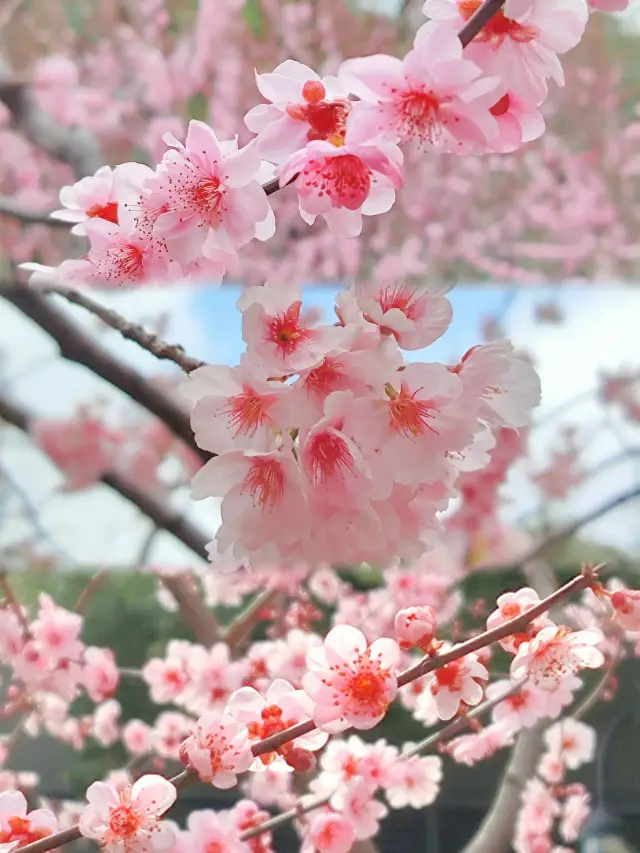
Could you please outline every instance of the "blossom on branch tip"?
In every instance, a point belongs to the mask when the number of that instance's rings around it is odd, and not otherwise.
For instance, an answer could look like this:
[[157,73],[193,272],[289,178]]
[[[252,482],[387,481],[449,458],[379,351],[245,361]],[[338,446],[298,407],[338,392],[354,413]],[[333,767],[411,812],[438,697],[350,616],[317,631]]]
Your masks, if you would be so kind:
[[169,851],[175,844],[175,834],[169,823],[160,819],[176,800],[177,792],[175,786],[160,776],[148,773],[131,785],[119,791],[103,782],[95,782],[86,790],[88,804],[80,816],[79,827],[82,836],[98,841],[103,848],[111,853],[146,853],[150,851]]
[[422,605],[401,609],[396,615],[394,623],[396,634],[401,648],[407,649],[418,648],[425,650],[431,647],[434,638],[437,625],[437,617],[433,608],[428,605]]
[[[252,687],[242,687],[230,696],[226,706],[226,712],[247,728],[250,740],[259,741],[283,731],[298,723],[308,719],[312,711],[312,703],[308,695],[302,690],[297,690],[284,679],[274,679],[264,698]],[[284,770],[302,770],[301,763],[313,761],[312,757],[302,754],[317,751],[325,745],[328,736],[325,732],[315,731],[282,745],[274,750],[256,757],[251,770],[262,770],[268,767]]]
[[[509,621],[522,615],[541,602],[538,593],[532,589],[527,587],[511,592],[503,593],[497,600],[497,610],[493,611],[487,619],[487,630],[494,630]],[[526,624],[520,633],[509,635],[498,641],[504,650],[515,655],[521,643],[529,641],[541,628],[554,625],[545,613]]]
[[[465,49],[465,56],[479,66],[486,75],[498,77],[526,102],[538,104],[547,96],[546,79],[551,78],[560,86],[564,85],[564,74],[557,56],[575,47],[582,37],[588,18],[588,8],[585,0],[507,0],[502,9],[498,9]],[[427,16],[457,31],[464,25],[481,5],[482,0],[426,0],[422,9]]]
[[511,665],[511,677],[517,680],[528,676],[534,685],[543,690],[554,691],[568,678],[584,668],[598,668],[604,664],[604,655],[597,647],[605,638],[599,629],[572,631],[564,627],[551,626],[543,628],[528,642],[521,645]]
[[461,706],[475,706],[483,699],[484,691],[481,683],[489,678],[489,674],[485,666],[480,663],[476,654],[471,653],[448,663],[436,669],[429,679],[427,688],[434,697],[439,718],[443,720],[451,720],[459,711]]
[[184,741],[180,749],[180,756],[184,763],[190,764],[202,780],[211,784],[215,787],[225,789],[233,787],[236,783],[238,775],[248,770],[253,761],[253,755],[250,749],[248,727],[241,725],[233,716],[212,712],[199,719],[192,734]]
[[374,727],[385,715],[397,692],[397,683],[394,671],[399,661],[400,651],[396,642],[390,639],[378,639],[369,647],[363,634],[358,630],[349,626],[337,626],[329,632],[322,647],[312,648],[307,655],[308,672],[303,678],[303,689],[313,701],[313,720],[319,728],[333,733],[351,726],[358,729],[369,729]]

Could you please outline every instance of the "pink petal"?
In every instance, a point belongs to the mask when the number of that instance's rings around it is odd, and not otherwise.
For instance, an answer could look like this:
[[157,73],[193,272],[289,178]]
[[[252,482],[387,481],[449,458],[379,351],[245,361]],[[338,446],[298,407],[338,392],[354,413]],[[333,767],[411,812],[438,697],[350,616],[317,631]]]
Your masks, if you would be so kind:
[[132,804],[151,815],[162,815],[173,805],[177,796],[177,790],[167,779],[155,774],[148,774],[140,778],[133,784],[131,793],[132,797]]

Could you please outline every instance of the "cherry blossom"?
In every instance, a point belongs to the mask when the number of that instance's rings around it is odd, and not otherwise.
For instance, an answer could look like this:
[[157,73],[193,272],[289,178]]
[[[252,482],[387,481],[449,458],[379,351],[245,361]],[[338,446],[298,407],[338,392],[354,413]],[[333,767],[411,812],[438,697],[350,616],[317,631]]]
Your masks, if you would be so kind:
[[625,631],[640,631],[640,590],[628,589],[617,589],[611,595],[610,600],[615,612],[615,620]]
[[247,849],[240,840],[240,831],[230,812],[217,812],[207,809],[190,812],[187,821],[187,831],[185,841],[185,849],[187,845],[197,853],[239,853],[243,853]]
[[102,782],[95,782],[87,789],[87,804],[80,818],[79,827],[83,836],[96,840],[107,850],[116,853],[149,850],[165,851],[171,849],[175,842],[174,833],[169,825],[159,818],[176,802],[176,788],[163,777],[150,774],[141,777],[131,786],[119,791]]
[[[385,796],[391,808],[402,808],[411,807],[415,809],[421,809],[434,802],[438,794],[443,774],[442,759],[438,756],[416,756],[402,757],[391,765],[385,786]],[[409,742],[404,745],[405,752],[415,745]]]
[[310,670],[303,678],[303,689],[314,702],[313,718],[319,728],[334,732],[350,726],[360,729],[373,728],[384,716],[397,691],[396,677],[393,671],[398,662],[400,651],[395,641],[388,639],[377,640],[369,647],[364,636],[359,630],[346,626],[338,626],[329,632],[321,649],[310,649],[306,660]]
[[513,731],[506,727],[498,724],[492,724],[475,733],[454,738],[447,746],[447,751],[455,761],[473,767],[477,762],[493,756],[497,751],[513,744]]
[[215,787],[226,789],[235,785],[237,775],[248,770],[253,761],[253,757],[249,744],[249,734],[247,728],[239,724],[233,717],[213,712],[202,717],[198,722],[193,732],[184,742],[180,750],[181,758],[193,767],[203,781],[211,783]]
[[534,685],[543,690],[553,691],[559,687],[563,681],[583,668],[598,668],[604,664],[604,656],[597,646],[603,639],[602,633],[596,629],[571,632],[568,628],[544,627],[531,641],[521,645],[511,665],[511,675],[515,680],[528,676]]
[[592,761],[595,755],[596,733],[592,727],[568,716],[545,731],[545,742],[551,754],[563,762],[568,769],[575,770],[583,764]]
[[256,146],[251,144],[239,150],[236,141],[220,142],[211,128],[203,122],[191,120],[184,145],[169,133],[164,136],[169,147],[154,177],[147,179],[145,187],[150,195],[150,203],[162,211],[155,221],[154,235],[166,241],[173,258],[186,265],[201,257],[215,261],[221,253],[230,254],[253,238],[268,239],[275,232],[275,219],[261,184],[267,175]]
[[28,811],[27,800],[22,792],[15,790],[3,790],[0,794],[0,844],[7,853],[13,849],[45,838],[56,832],[58,828],[58,822],[54,814],[50,810],[43,808]]
[[437,622],[437,617],[433,608],[428,605],[422,605],[403,609],[396,614],[395,623],[396,635],[399,642],[400,648],[409,649],[416,647],[425,650],[431,646],[435,633]]
[[353,823],[345,816],[331,812],[317,814],[312,820],[306,838],[319,853],[349,853],[356,839]]
[[[487,619],[487,629],[492,630],[525,613],[540,602],[539,596],[533,589],[526,587],[515,591],[503,593],[497,600],[497,610],[491,613]],[[499,640],[500,645],[509,653],[515,654],[522,643],[526,642],[538,632],[543,627],[547,627],[552,624],[547,615],[542,615],[528,624],[521,633],[508,636]]]
[[245,116],[245,125],[254,133],[258,134],[258,147],[263,157],[276,164],[281,163],[312,140],[330,140],[344,137],[346,120],[352,105],[348,98],[348,87],[336,77],[321,77],[309,67],[293,60],[286,60],[268,74],[256,74],[256,81],[259,91],[270,104],[261,104],[251,109]]
[[[271,684],[264,698],[252,687],[244,687],[233,692],[226,705],[226,711],[248,729],[250,740],[261,740],[286,729],[308,718],[313,710],[312,702],[304,691],[295,689],[290,683],[282,679],[275,679]],[[314,761],[306,753],[317,751],[325,745],[328,735],[317,731],[299,737],[274,751],[257,757],[252,766],[252,770],[260,770],[268,766],[286,769],[302,769]]]
[[89,697],[95,702],[101,702],[112,696],[118,685],[120,676],[113,652],[109,649],[91,647],[87,647],[84,652],[84,665],[81,677],[82,682]]
[[479,662],[477,655],[471,653],[444,665],[435,670],[428,682],[428,689],[434,697],[439,718],[443,720],[448,720],[455,716],[461,705],[472,706],[478,704],[483,698],[483,689],[481,682],[488,679],[489,675],[485,666]]
[[330,802],[333,808],[347,818],[352,824],[356,839],[361,840],[372,837],[377,833],[380,820],[387,815],[388,809],[380,802],[373,798],[377,789],[364,779],[354,779],[335,793]]
[[60,200],[64,208],[51,213],[52,218],[76,224],[71,228],[71,233],[82,235],[86,233],[83,224],[86,220],[97,218],[105,220],[114,224],[118,224],[118,203],[113,178],[113,170],[108,166],[103,166],[92,176],[85,177],[71,186],[64,186],[60,192]]
[[582,828],[591,812],[589,793],[585,790],[579,793],[574,793],[567,797],[563,805],[563,810],[559,828],[560,833],[564,841],[571,843],[577,841],[580,835]]
[[341,65],[340,74],[354,94],[363,100],[354,105],[349,120],[349,132],[353,128],[353,137],[365,141],[385,134],[393,141],[415,141],[447,151],[460,152],[467,142],[483,146],[498,133],[498,124],[488,108],[497,101],[495,94],[500,81],[496,78],[481,77],[480,68],[463,55],[462,45],[456,34],[434,23],[422,26],[416,35],[413,48],[402,60],[381,54],[348,60]]
[[[493,721],[510,730],[516,731],[523,727],[532,727],[538,720],[548,716],[548,694],[537,689],[528,682],[524,682],[517,691],[505,696],[504,700],[496,705],[492,712]],[[486,687],[486,698],[491,700],[507,693],[512,683],[505,679],[494,681]]]
[[[465,55],[479,66],[485,74],[499,77],[522,98],[530,103],[540,103],[547,95],[546,79],[551,77],[557,85],[564,86],[564,75],[557,55],[562,54],[574,47],[582,37],[588,17],[588,8],[584,0],[554,0],[550,5],[540,0],[526,0],[526,2],[511,2],[498,12],[465,50]],[[456,31],[480,7],[480,0],[426,0],[422,10],[428,17],[451,25]],[[563,27],[556,26],[560,15]]]
[[340,238],[355,238],[362,232],[362,215],[372,216],[390,211],[395,199],[395,191],[403,186],[403,157],[399,147],[389,142],[351,141],[348,129],[344,140],[337,146],[331,142],[322,140],[313,141],[287,159],[277,170],[280,186],[284,186],[296,176],[295,187],[298,196],[300,215],[311,226],[319,215],[323,216],[330,230]]

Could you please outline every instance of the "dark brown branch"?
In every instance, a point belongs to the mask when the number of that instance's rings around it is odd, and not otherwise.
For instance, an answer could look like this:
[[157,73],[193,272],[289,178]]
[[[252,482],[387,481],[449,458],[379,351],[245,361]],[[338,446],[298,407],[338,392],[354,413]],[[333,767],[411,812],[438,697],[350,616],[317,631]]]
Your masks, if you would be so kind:
[[61,285],[54,285],[38,289],[41,292],[57,294],[69,302],[79,306],[96,316],[113,329],[117,331],[126,339],[134,342],[160,360],[170,360],[187,373],[205,365],[203,361],[190,357],[181,345],[167,343],[156,334],[146,331],[142,325],[129,321],[117,312],[102,305],[98,302],[83,293],[71,288]]
[[188,413],[180,407],[166,394],[141,374],[111,354],[46,298],[25,284],[12,282],[0,288],[0,295],[35,323],[56,341],[64,358],[82,365],[123,392],[158,418],[180,439],[193,449],[205,461],[211,458],[211,454],[200,449],[195,443]]
[[477,36],[480,31],[501,9],[504,4],[505,0],[486,0],[469,19],[459,32],[458,36],[464,48]]

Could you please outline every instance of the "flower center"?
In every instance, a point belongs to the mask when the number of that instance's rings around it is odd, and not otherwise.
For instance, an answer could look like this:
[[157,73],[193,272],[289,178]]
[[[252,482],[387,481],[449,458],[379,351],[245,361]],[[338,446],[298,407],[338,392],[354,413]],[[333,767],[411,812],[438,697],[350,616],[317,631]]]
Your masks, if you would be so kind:
[[376,300],[384,313],[392,309],[398,309],[409,319],[416,319],[420,302],[420,298],[416,294],[416,292],[406,285],[398,285],[394,287],[388,286],[381,290]]
[[435,678],[438,687],[444,687],[451,690],[460,690],[462,687],[462,678],[466,671],[464,665],[457,661],[453,661],[436,670],[435,674]]
[[242,492],[248,489],[254,502],[254,506],[258,505],[264,510],[270,509],[282,498],[284,491],[284,475],[280,463],[275,459],[263,459],[257,458],[252,461],[251,466],[245,477],[242,487]]
[[141,249],[137,245],[129,244],[121,247],[115,247],[108,251],[108,256],[113,265],[113,269],[106,276],[106,278],[116,277],[126,280],[136,280],[142,275],[143,269],[143,254]]
[[228,415],[229,430],[234,431],[234,437],[241,433],[253,436],[263,426],[266,416],[262,397],[251,388],[244,385],[242,393],[229,399],[227,405],[220,411]]
[[0,843],[5,843],[18,842],[18,848],[46,837],[52,834],[52,830],[41,828],[35,829],[31,827],[30,821],[24,817],[14,816],[7,819],[8,828],[4,829],[0,832]]
[[123,838],[130,838],[137,833],[142,823],[141,816],[135,812],[131,806],[125,805],[121,805],[111,810],[109,821],[109,828],[116,837]]
[[309,372],[304,382],[305,389],[309,392],[324,395],[328,395],[331,391],[336,390],[341,387],[341,381],[343,374],[344,367],[338,358],[327,356],[319,366]]
[[512,708],[516,710],[524,707],[527,703],[527,696],[522,692],[518,692],[509,697],[507,701],[508,701]]
[[[539,32],[534,26],[521,24],[505,16],[503,10],[498,10],[488,23],[484,25],[474,40],[481,42],[493,42],[493,48],[498,49],[504,42],[507,37],[520,44],[529,43],[538,37]],[[482,0],[458,0],[458,10],[463,19],[469,20],[481,5]]]
[[414,139],[421,143],[435,144],[442,134],[442,124],[438,118],[440,102],[431,91],[425,91],[413,90],[402,94],[395,103],[395,107],[399,126],[399,131],[406,139]]
[[343,156],[326,158],[322,161],[311,161],[302,172],[303,183],[314,193],[321,197],[325,195],[330,197],[334,207],[344,207],[351,210],[356,210],[360,208],[368,196],[371,185],[371,170],[360,158],[353,154],[347,154]]
[[346,120],[351,107],[350,102],[346,100],[326,101],[326,91],[324,85],[319,81],[308,81],[304,84],[302,93],[306,104],[290,104],[287,108],[287,114],[292,118],[299,121],[305,121],[310,125],[307,135],[307,140],[328,140],[339,146],[343,142],[346,130]]
[[287,311],[271,320],[268,330],[267,340],[275,344],[280,354],[284,357],[293,353],[298,345],[309,338],[309,334],[300,324],[300,312],[302,303],[298,301],[290,306]]
[[333,431],[326,431],[315,436],[310,442],[307,450],[312,481],[316,487],[330,478],[336,476],[344,477],[345,472],[353,470],[353,458],[346,441]]
[[391,428],[405,438],[416,437],[424,434],[425,430],[436,432],[428,423],[434,416],[435,407],[432,402],[415,399],[417,394],[423,389],[418,389],[412,393],[403,387],[395,397],[389,401]]
[[222,187],[220,179],[215,176],[207,176],[197,183],[192,190],[192,200],[195,207],[214,224],[219,223],[222,214],[224,210],[224,201],[225,189]]
[[510,620],[520,615],[521,611],[520,605],[514,602],[512,602],[504,605],[501,609],[501,614],[506,620]]
[[85,211],[88,218],[99,218],[113,223],[114,224],[118,224],[118,202],[110,202],[104,205],[96,204]]

